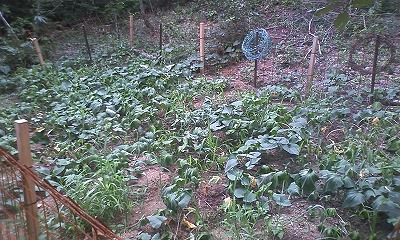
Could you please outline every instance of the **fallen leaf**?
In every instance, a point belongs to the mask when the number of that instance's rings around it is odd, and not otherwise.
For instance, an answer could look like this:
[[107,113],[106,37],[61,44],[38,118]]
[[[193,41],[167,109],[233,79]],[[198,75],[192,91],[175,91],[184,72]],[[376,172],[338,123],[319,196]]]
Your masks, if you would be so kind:
[[372,120],[372,124],[378,124],[380,120],[380,119],[376,117]]
[[251,182],[252,183],[250,183],[252,188],[255,188],[257,186],[257,182],[255,177],[254,176],[250,176]]
[[198,227],[194,224],[185,219],[183,221],[183,225],[188,228],[191,229]]

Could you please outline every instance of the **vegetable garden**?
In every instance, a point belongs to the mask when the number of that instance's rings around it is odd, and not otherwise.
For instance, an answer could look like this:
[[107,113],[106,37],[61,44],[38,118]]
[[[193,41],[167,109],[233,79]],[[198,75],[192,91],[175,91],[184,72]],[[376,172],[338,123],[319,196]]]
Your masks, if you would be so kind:
[[[223,46],[223,54],[218,57],[210,53],[205,62],[213,68],[204,75],[199,73],[199,66],[193,56],[182,56],[195,46],[174,45],[180,34],[172,27],[166,31],[170,43],[159,52],[143,49],[133,51],[124,37],[118,42],[105,40],[95,46],[94,61],[89,65],[86,59],[47,61],[44,70],[38,65],[19,69],[3,78],[0,99],[0,145],[12,153],[16,153],[15,135],[12,122],[17,119],[26,118],[31,124],[35,170],[59,191],[73,199],[88,213],[104,222],[123,237],[134,239],[267,239],[393,239],[399,238],[400,200],[400,106],[388,104],[398,101],[400,94],[400,64],[393,60],[390,65],[391,72],[378,72],[373,103],[370,103],[370,76],[351,69],[342,58],[348,56],[350,44],[343,44],[343,38],[366,35],[364,30],[338,33],[322,24],[316,26],[313,33],[326,36],[321,41],[322,54],[317,57],[316,73],[311,91],[305,93],[308,50],[312,42],[310,20],[299,26],[279,15],[291,9],[293,15],[301,14],[300,10],[278,5],[267,13],[284,22],[270,29],[273,42],[272,56],[259,62],[259,83],[257,89],[252,86],[252,63],[242,60],[235,40]],[[187,10],[178,6],[168,15],[151,18],[162,20],[197,31],[196,27],[190,28],[183,18]],[[365,49],[357,49],[353,61],[369,57]],[[156,36],[143,34],[141,40],[150,45]],[[101,54],[111,43],[113,47],[112,53]],[[393,45],[397,51],[400,43],[394,36]],[[290,38],[282,40],[283,32],[290,32]],[[381,61],[389,52],[382,47]],[[174,19],[169,18],[173,13],[183,13]],[[324,23],[325,16],[316,20]],[[398,50],[393,57],[399,58]]]

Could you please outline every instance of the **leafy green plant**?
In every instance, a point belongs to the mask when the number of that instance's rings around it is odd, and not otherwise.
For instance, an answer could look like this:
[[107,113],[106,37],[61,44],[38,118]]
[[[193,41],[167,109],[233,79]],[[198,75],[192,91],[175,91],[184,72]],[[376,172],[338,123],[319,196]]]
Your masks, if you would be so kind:
[[[340,238],[348,236],[352,239],[360,239],[359,232],[349,232],[347,229],[348,225],[337,212],[335,208],[326,208],[321,205],[312,205],[307,208],[307,211],[311,219],[316,220],[314,219],[319,218],[319,222],[318,229],[325,237],[330,238]],[[329,224],[329,219],[333,219],[338,218],[338,223],[333,225],[334,224]]]

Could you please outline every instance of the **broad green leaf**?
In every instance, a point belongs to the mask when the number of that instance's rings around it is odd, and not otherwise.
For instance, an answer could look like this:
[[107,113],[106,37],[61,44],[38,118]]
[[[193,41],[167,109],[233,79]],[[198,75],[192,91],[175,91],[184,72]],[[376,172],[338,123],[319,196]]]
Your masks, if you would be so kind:
[[396,140],[392,140],[391,143],[390,141],[386,148],[387,152],[388,151],[394,152],[400,149],[400,140],[398,139],[394,139]]
[[345,208],[349,208],[357,206],[365,202],[366,199],[363,193],[360,192],[353,189],[351,189],[347,191],[345,195],[345,199],[342,205]]
[[164,216],[155,215],[153,216],[148,216],[147,218],[151,226],[156,229],[160,228],[163,222],[167,220],[168,219]]
[[138,235],[137,234],[136,239],[141,240],[151,240],[151,235],[147,233],[142,233]]
[[167,219],[166,217],[157,215],[153,215],[155,216],[151,216],[147,217],[147,220],[149,220],[149,222],[152,228],[153,228],[157,229],[161,227],[162,223],[166,221]]
[[245,202],[246,202],[250,203],[255,201],[256,199],[256,195],[250,191],[248,190],[247,190],[244,195],[243,200]]
[[346,176],[343,178],[344,186],[344,188],[351,189],[349,188],[353,188],[355,187],[355,183],[354,182],[350,177]]
[[291,202],[290,201],[285,194],[280,194],[274,193],[272,197],[273,199],[278,205],[283,206],[291,206]]
[[52,186],[57,188],[57,190],[60,190],[58,188],[62,187],[61,186],[59,183],[50,179],[45,180],[47,181],[51,184],[49,185],[53,185]]
[[353,7],[358,8],[366,7],[372,5],[373,1],[374,0],[353,0],[351,4]]
[[289,124],[290,126],[298,128],[304,128],[307,124],[307,120],[304,118],[295,118],[292,123]]
[[337,175],[331,175],[326,181],[324,186],[323,191],[326,192],[330,191],[335,192],[341,187],[345,184],[344,183],[341,177]]
[[226,127],[218,121],[217,121],[211,124],[210,125],[210,129],[213,131],[217,131],[222,129]]
[[302,191],[305,194],[309,194],[315,190],[316,188],[315,182],[316,184],[316,182],[319,178],[315,172],[311,169],[304,169],[299,172],[300,179],[299,177],[298,182],[300,184]]
[[289,144],[289,140],[287,138],[283,137],[274,137],[274,138],[278,144],[285,145]]
[[366,199],[366,201],[370,199],[371,197],[375,197],[377,196],[377,192],[376,194],[375,189],[366,189],[368,190],[364,190],[364,195]]
[[60,166],[65,166],[70,164],[72,162],[70,160],[66,159],[57,159],[57,160],[56,164]]
[[334,26],[340,31],[343,31],[348,22],[350,18],[350,17],[349,13],[345,12],[341,12],[337,17],[334,22]]
[[39,167],[41,168],[36,169],[36,171],[46,176],[49,176],[50,175],[50,171],[49,168],[43,167]]
[[383,107],[382,103],[378,102],[374,102],[371,107],[373,107],[371,108],[375,111],[378,111],[382,109]]
[[160,240],[161,238],[160,233],[157,233],[154,235],[153,236],[151,239],[152,240]]
[[57,176],[62,172],[64,171],[65,167],[66,166],[55,166],[53,170],[53,175]]
[[235,49],[231,47],[229,47],[224,51],[227,53],[234,52]]
[[68,81],[63,81],[61,84],[60,88],[62,89],[60,90],[67,91],[68,91],[71,86],[72,86],[72,83]]
[[232,181],[236,181],[236,180],[240,179],[243,173],[243,170],[237,169],[238,168],[234,168],[230,170],[231,171],[226,172],[227,178]]
[[379,196],[377,199],[376,198],[372,204],[372,205],[375,211],[383,212],[387,214],[389,217],[390,218],[398,218],[400,215],[400,206],[392,201],[382,196]]
[[287,189],[287,193],[292,196],[299,195],[300,195],[300,189],[298,185],[294,182],[292,182]]
[[234,196],[237,198],[242,198],[244,197],[247,190],[243,188],[236,188],[234,191]]
[[3,72],[4,74],[8,74],[11,70],[10,66],[6,65],[0,65],[0,72]]
[[260,145],[259,150],[263,150],[264,151],[274,149],[278,147],[278,144],[276,142],[262,141],[264,142],[260,142]]
[[390,200],[398,204],[400,204],[400,194],[399,192],[391,191],[390,191],[388,196],[389,200]]
[[110,116],[113,117],[116,115],[116,112],[113,110],[109,108],[107,108],[105,112]]
[[270,172],[268,173],[262,174],[257,177],[256,182],[257,180],[257,185],[260,186],[264,184],[267,184],[272,185],[272,184],[271,180],[275,173],[276,172]]
[[251,182],[250,178],[249,177],[245,175],[245,177],[244,175],[241,179],[241,184],[244,186],[249,186]]
[[238,162],[236,157],[232,157],[228,159],[225,167],[225,173],[226,173],[231,170],[235,167],[237,166]]
[[397,187],[399,187],[400,185],[400,177],[397,176],[393,178],[393,185]]
[[282,145],[282,149],[289,153],[289,154],[298,155],[299,155],[300,151],[300,148],[298,144],[290,143],[286,145]]
[[178,201],[178,206],[181,208],[185,208],[189,203],[191,198],[190,194],[189,194],[185,192],[180,196],[180,197]]

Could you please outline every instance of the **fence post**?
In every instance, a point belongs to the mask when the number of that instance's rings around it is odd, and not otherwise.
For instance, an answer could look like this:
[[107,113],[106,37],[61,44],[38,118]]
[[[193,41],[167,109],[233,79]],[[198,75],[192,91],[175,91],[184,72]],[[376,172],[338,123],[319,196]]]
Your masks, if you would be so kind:
[[205,64],[204,47],[204,23],[200,23],[200,60],[202,64],[201,73],[202,74],[204,75],[205,71]]
[[313,43],[311,53],[310,63],[308,72],[308,76],[306,86],[306,93],[308,94],[310,90],[312,83],[314,74],[314,70],[316,55],[318,43],[318,38],[316,35],[313,40]]
[[131,14],[129,18],[130,26],[130,46],[132,49],[133,45],[133,17]]
[[36,38],[32,38],[32,41],[33,43],[38,56],[40,65],[41,65],[41,66],[43,70],[45,66],[44,64],[44,60],[42,54],[41,49],[38,42]]
[[[24,204],[26,208],[27,237],[28,240],[37,240],[39,236],[39,229],[38,214],[37,199],[34,182],[22,175],[23,183]],[[27,167],[32,169],[32,162],[30,142],[28,121],[24,119],[14,121],[15,124],[17,140],[18,154],[19,161]]]

